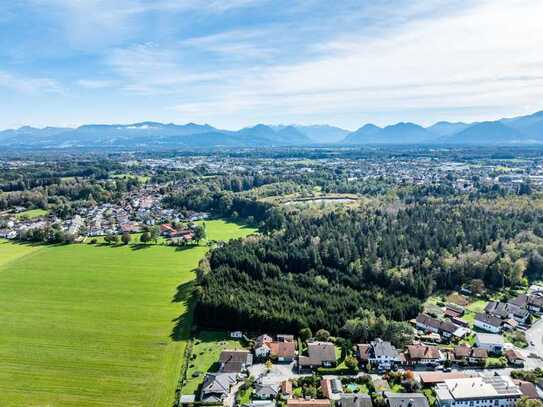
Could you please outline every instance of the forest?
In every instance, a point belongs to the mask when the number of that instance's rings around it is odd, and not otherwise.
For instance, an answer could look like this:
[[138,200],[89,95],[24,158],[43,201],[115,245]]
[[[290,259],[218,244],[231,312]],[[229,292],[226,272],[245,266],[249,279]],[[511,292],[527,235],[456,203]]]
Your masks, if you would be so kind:
[[497,289],[526,284],[531,279],[541,278],[543,270],[543,258],[538,250],[543,242],[543,217],[539,209],[527,207],[504,208],[484,203],[455,198],[456,199],[420,200],[416,203],[372,209],[364,208],[350,209],[317,214],[304,212],[284,213],[280,227],[268,235],[241,241],[233,241],[212,252],[200,283],[197,316],[200,323],[222,328],[266,326],[268,330],[296,332],[305,326],[314,329],[325,328],[336,334],[345,328],[345,324],[367,309],[390,320],[404,321],[416,317],[424,300],[435,291],[441,289],[457,289],[478,280],[486,287]]

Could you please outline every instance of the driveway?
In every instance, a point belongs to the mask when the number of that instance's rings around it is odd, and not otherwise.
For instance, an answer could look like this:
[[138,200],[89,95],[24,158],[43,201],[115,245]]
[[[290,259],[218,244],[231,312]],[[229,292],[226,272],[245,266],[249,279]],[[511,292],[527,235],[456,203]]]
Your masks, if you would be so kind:
[[255,364],[248,368],[250,376],[254,377],[257,380],[261,380],[265,384],[280,384],[282,381],[296,378],[305,375],[301,375],[297,373],[293,370],[294,363],[289,364],[273,364],[273,365],[269,372],[264,364]]
[[234,407],[235,405],[236,399],[236,395],[238,392],[240,388],[244,383],[244,381],[240,381],[233,386],[232,387],[229,394],[223,402],[223,406],[226,407]]

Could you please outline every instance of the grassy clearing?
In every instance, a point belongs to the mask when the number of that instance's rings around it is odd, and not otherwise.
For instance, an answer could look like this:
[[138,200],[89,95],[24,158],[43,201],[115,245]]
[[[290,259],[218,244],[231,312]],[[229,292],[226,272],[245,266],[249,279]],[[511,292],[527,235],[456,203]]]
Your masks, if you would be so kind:
[[47,215],[47,211],[43,209],[30,209],[32,210],[28,210],[17,213],[16,216],[17,219],[33,219],[41,217]]
[[487,302],[483,300],[476,300],[468,305],[466,308],[468,310],[474,313],[479,313],[483,312],[487,304]]
[[[0,349],[0,406],[170,406],[174,396],[184,350],[190,330],[191,314],[187,311],[194,275],[192,271],[208,248],[204,245],[181,249],[156,245],[133,245],[116,247],[85,245],[41,246],[23,245],[1,241],[0,246],[0,306],[1,312]],[[235,237],[246,235],[248,231],[230,225],[230,230]]]
[[182,394],[193,394],[202,382],[206,372],[216,372],[218,369],[217,361],[221,352],[226,349],[239,349],[244,348],[238,340],[232,340],[226,332],[218,331],[202,331],[193,339],[193,349],[192,356],[187,373],[187,381],[183,387]]
[[[207,240],[216,240],[216,241],[233,239],[234,238],[245,237],[256,232],[256,229],[242,223],[236,223],[223,220],[206,220],[195,222],[198,224],[205,225]],[[203,244],[206,244],[204,240]]]

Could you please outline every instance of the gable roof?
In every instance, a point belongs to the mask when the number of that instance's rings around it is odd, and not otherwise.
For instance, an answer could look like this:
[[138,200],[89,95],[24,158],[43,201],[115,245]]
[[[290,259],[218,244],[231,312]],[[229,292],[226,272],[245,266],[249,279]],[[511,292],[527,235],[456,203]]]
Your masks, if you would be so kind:
[[427,398],[421,393],[397,393],[385,392],[384,395],[388,403],[389,407],[430,407]]
[[247,350],[225,350],[220,353],[219,362],[222,363],[230,363],[237,362],[245,364],[249,364],[249,359],[251,359],[251,353]]
[[321,362],[336,362],[336,349],[334,344],[330,342],[312,342],[308,344],[308,355],[311,360],[317,360]]
[[399,358],[399,353],[397,350],[390,342],[381,340],[382,339],[377,339],[371,343],[371,349],[373,354],[375,358],[384,357],[395,358]]
[[420,344],[415,345],[410,345],[407,347],[409,356],[412,359],[439,359],[440,357],[439,349],[437,347]]
[[480,333],[476,333],[476,341],[481,344],[494,345],[502,345],[504,344],[504,340],[502,336],[500,335],[494,334]]
[[[231,386],[236,383],[236,375],[223,373],[219,373],[217,374],[206,374],[204,381],[202,385],[201,396],[202,399],[212,397],[212,395],[218,396],[219,399],[221,395],[227,395],[229,391]],[[218,399],[215,396],[214,399]]]
[[254,388],[255,386],[255,394],[262,397],[270,397],[270,396],[274,398],[279,394],[280,386],[275,384],[269,384],[255,383]]
[[335,402],[336,407],[372,407],[372,402],[371,398],[368,394],[360,393],[352,394],[342,394],[339,400]]
[[525,360],[524,356],[515,350],[513,349],[508,349],[508,350],[504,352],[505,357],[507,358],[509,362],[514,362],[518,360],[522,360],[523,361]]
[[445,332],[452,334],[458,329],[453,323],[447,321],[443,321],[422,313],[417,316],[416,321],[417,323]]
[[501,327],[501,323],[502,321],[497,317],[484,313],[477,313],[475,317],[475,320],[489,325],[497,328]]
[[485,306],[485,312],[499,316],[503,319],[508,318],[510,314],[523,318],[527,316],[528,312],[525,310],[511,303],[507,303],[491,301]]
[[278,357],[289,358],[294,358],[296,351],[296,342],[271,342],[266,345],[270,348],[271,354]]
[[536,387],[533,383],[525,381],[517,380],[513,380],[514,384],[518,386],[523,395],[529,399],[536,400],[541,400],[541,399],[538,392]]

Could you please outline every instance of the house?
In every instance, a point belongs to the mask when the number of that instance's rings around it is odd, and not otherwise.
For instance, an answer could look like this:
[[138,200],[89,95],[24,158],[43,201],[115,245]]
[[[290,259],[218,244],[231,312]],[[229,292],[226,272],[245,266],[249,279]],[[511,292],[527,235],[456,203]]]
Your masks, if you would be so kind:
[[543,312],[543,296],[534,295],[530,294],[531,295],[522,294],[508,301],[511,304],[516,306],[520,308],[526,309],[531,312],[539,313]]
[[0,238],[4,238],[10,240],[12,240],[16,238],[17,236],[17,232],[12,230],[7,229],[3,229],[1,230],[0,231]]
[[437,364],[443,359],[439,349],[435,346],[426,345],[422,344],[416,344],[412,345],[408,345],[407,349],[408,359],[411,364],[419,364],[424,365],[433,364]]
[[254,397],[261,400],[267,400],[276,399],[280,392],[280,386],[275,384],[265,384],[257,382],[254,386]]
[[177,230],[170,224],[162,224],[164,225],[160,225],[159,230],[160,228],[160,235],[166,237],[173,237],[177,232]]
[[258,358],[265,358],[269,356],[271,352],[271,350],[269,345],[272,341],[273,343],[273,338],[266,334],[263,334],[256,338],[254,349],[255,356]]
[[443,383],[437,385],[435,389],[437,406],[442,407],[468,407],[476,405],[480,407],[514,407],[516,401],[523,396],[518,387],[508,377],[496,376],[490,377],[478,377],[447,380]]
[[323,396],[329,399],[333,399],[335,400],[339,399],[339,395],[343,392],[343,388],[340,379],[322,379],[320,383]]
[[447,339],[453,337],[451,336],[463,337],[465,334],[462,329],[457,326],[451,322],[447,321],[443,321],[429,316],[421,313],[417,317],[415,321],[417,328],[421,329],[427,332],[432,332],[437,333]]
[[482,348],[478,348],[470,347],[466,345],[459,345],[454,348],[453,352],[455,361],[459,362],[463,362],[477,364],[481,365],[485,362],[488,357],[488,353],[486,349]]
[[344,393],[340,395],[340,399],[335,402],[335,407],[372,407],[372,402],[371,398],[368,394],[360,393],[356,393],[346,394]]
[[227,396],[231,388],[237,381],[237,374],[217,373],[219,374],[207,374],[205,377],[200,394],[200,400],[203,402],[222,402]]
[[376,366],[381,369],[389,369],[401,362],[400,354],[396,348],[389,342],[377,339],[369,344],[361,344],[357,345],[357,355],[360,362],[363,366],[369,362],[372,366]]
[[445,307],[445,315],[452,317],[460,317],[464,315],[465,311],[465,310],[462,306],[455,304],[451,303],[447,303]]
[[270,350],[270,354],[272,358],[275,358],[279,362],[285,362],[289,363],[295,360],[296,352],[296,342],[280,342],[274,341],[276,342],[271,342],[267,344]]
[[469,328],[469,323],[466,321],[460,318],[456,317],[450,317],[451,322],[458,326],[465,328]]
[[517,351],[513,349],[509,349],[504,352],[504,355],[507,359],[509,363],[510,364],[515,366],[520,367],[524,366],[525,360],[524,356]]
[[385,392],[384,395],[388,407],[429,407],[428,401],[425,395],[421,393],[399,393]]
[[482,330],[489,332],[496,333],[500,333],[502,329],[502,320],[499,318],[488,314],[482,313],[477,313],[474,320],[474,326]]
[[321,390],[324,397],[328,399],[332,399],[332,394],[333,396],[331,385],[331,380],[329,379],[322,379],[320,382]]
[[536,387],[533,383],[525,381],[519,380],[513,380],[513,383],[518,386],[523,395],[523,397],[525,397],[531,400],[541,400],[541,399],[538,392]]
[[312,399],[308,400],[304,399],[294,399],[290,398],[292,399],[287,400],[287,407],[328,407],[332,406],[330,400],[326,399]]
[[292,341],[273,341],[273,338],[267,335],[261,335],[256,340],[254,351],[256,357],[263,358],[270,356],[280,362],[293,362],[296,354],[296,342]]
[[503,350],[504,343],[504,339],[501,335],[493,334],[477,333],[475,341],[477,347],[487,350],[490,353],[497,354],[501,354]]
[[249,351],[245,350],[225,350],[221,352],[219,359],[220,367],[220,372],[227,373],[240,373],[246,370],[250,366],[252,365],[253,360],[252,355]]
[[299,356],[299,367],[301,368],[330,367],[335,366],[337,362],[336,351],[335,345],[330,342],[311,342],[307,344],[308,352],[308,356]]
[[490,315],[497,317],[503,320],[506,319],[513,319],[520,323],[525,323],[529,316],[529,312],[513,304],[493,301],[490,301],[485,308],[485,312]]

